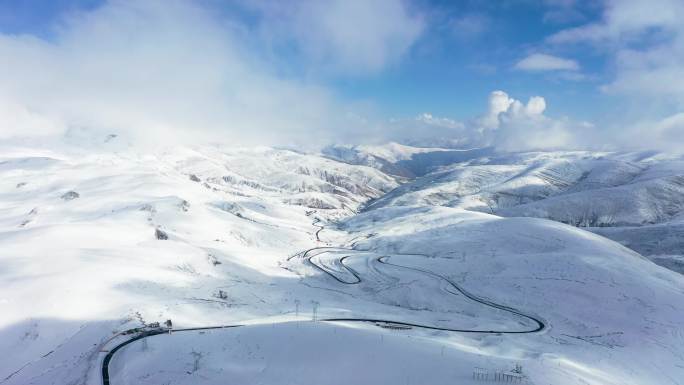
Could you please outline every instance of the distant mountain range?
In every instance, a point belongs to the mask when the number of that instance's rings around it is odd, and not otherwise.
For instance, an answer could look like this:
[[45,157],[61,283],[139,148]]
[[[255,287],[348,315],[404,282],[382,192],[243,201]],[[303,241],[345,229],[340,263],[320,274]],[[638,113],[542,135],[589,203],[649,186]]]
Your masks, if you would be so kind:
[[625,153],[576,151],[501,153],[489,148],[458,151],[441,149],[423,149],[391,144],[377,147],[364,146],[332,147],[324,150],[325,154],[333,158],[374,167],[392,175],[411,176],[400,187],[368,203],[365,210],[389,206],[431,205],[453,207],[483,212],[505,217],[534,217],[554,220],[589,230],[615,240],[665,266],[684,273],[684,238],[678,236],[684,227],[684,158],[660,153],[646,152]]

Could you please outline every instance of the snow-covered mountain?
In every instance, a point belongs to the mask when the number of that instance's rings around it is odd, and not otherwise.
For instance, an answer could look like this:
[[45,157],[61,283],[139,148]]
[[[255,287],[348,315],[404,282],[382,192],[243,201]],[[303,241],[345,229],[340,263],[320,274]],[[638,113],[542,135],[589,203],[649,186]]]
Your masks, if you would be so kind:
[[[205,146],[201,148],[176,148],[150,155],[133,152],[54,151],[42,149],[4,148],[0,162],[1,187],[0,192],[0,234],[2,332],[1,352],[14,352],[0,364],[0,380],[56,347],[95,321],[115,320],[93,337],[98,340],[128,317],[159,318],[170,311],[179,320],[178,308],[196,309],[193,305],[213,300],[218,287],[234,286],[236,282],[255,282],[268,287],[271,277],[284,275],[276,261],[315,244],[312,222],[350,215],[363,202],[392,189],[398,184],[390,177],[373,168],[350,165],[292,151],[266,148],[229,150]],[[253,318],[260,303],[258,289],[244,297],[233,288],[230,298],[251,310],[236,319]],[[89,347],[80,346],[68,354],[84,355],[67,363],[81,369]],[[188,309],[186,322],[203,322],[211,319],[211,312],[201,311],[201,319],[190,320],[198,314]],[[17,377],[16,383],[26,383],[30,377]],[[269,314],[279,311],[263,304]],[[23,372],[37,376],[36,368]]]
[[[0,384],[102,383],[105,366],[110,384],[199,383],[324,383],[425,384],[480,383],[479,376],[521,376],[529,384],[674,384],[684,372],[684,278],[613,241],[575,226],[603,225],[588,229],[615,239],[662,250],[661,234],[681,226],[680,158],[654,154],[622,154],[575,152],[497,154],[490,149],[458,150],[415,148],[393,144],[386,146],[329,147],[320,155],[273,148],[178,147],[146,153],[124,147],[89,149],[4,145],[0,154],[0,292]],[[167,319],[173,320],[174,334],[155,334]],[[667,246],[676,251],[681,237],[672,233]],[[185,328],[237,325],[248,326],[197,330]],[[509,371],[522,364],[523,374]],[[534,216],[556,220],[507,217]]]
[[431,172],[403,185],[369,204],[366,209],[391,206],[434,205],[460,208],[509,217],[525,216],[549,219],[585,228],[611,238],[672,268],[678,269],[677,256],[684,254],[681,243],[668,234],[676,233],[684,216],[684,158],[651,153],[544,152],[532,153],[496,154],[474,158],[444,166],[438,166]]
[[388,174],[411,179],[425,174],[441,166],[462,162],[477,157],[492,153],[492,148],[480,148],[465,150],[425,147],[413,147],[392,142],[383,145],[329,146],[323,149],[322,153],[327,156],[340,161],[377,168]]

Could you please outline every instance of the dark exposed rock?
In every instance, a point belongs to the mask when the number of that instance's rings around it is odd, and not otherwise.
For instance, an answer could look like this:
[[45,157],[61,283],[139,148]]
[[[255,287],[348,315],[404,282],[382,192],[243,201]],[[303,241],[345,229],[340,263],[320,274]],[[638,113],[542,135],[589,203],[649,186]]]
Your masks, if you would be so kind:
[[189,210],[190,204],[188,201],[184,200],[182,200],[178,205],[178,206],[182,211],[186,212]]
[[228,295],[226,291],[220,289],[215,293],[212,295],[216,298],[223,299],[228,299]]
[[190,174],[189,177],[190,180],[194,182],[200,182],[201,180],[198,176],[194,174]]
[[294,205],[303,206],[310,208],[319,209],[334,209],[339,208],[320,199],[316,198],[296,198],[292,199],[285,199],[283,202],[286,204]]
[[156,210],[154,206],[150,204],[146,203],[142,205],[141,205],[139,209],[141,211],[146,211],[152,213],[156,213]]
[[156,230],[155,228],[155,235],[156,239],[161,240],[168,240],[168,234],[163,231],[162,230],[157,228]]
[[254,181],[242,179],[237,179],[231,176],[224,176],[220,179],[222,179],[224,183],[233,185],[242,186],[246,186],[251,188],[260,190],[264,191],[277,192],[280,190],[267,186],[262,185]]
[[214,266],[220,265],[222,262],[217,259],[216,256],[210,253],[207,257],[210,263]]
[[16,187],[16,188],[20,188],[26,185],[28,183],[26,182],[21,182],[17,184]]
[[66,201],[69,201],[80,197],[80,194],[74,191],[68,191],[61,196],[61,200],[62,199]]

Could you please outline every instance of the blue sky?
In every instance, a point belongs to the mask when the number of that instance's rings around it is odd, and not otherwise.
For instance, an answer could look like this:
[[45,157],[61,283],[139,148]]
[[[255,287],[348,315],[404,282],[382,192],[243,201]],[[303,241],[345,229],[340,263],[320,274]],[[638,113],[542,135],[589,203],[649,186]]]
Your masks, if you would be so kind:
[[[119,87],[129,81],[133,89],[143,78],[139,73],[151,73],[146,93],[169,104],[154,106],[147,113],[134,108],[129,115],[144,116],[143,120],[178,131],[199,129],[192,127],[211,126],[213,134],[231,130],[221,126],[234,119],[238,126],[259,129],[258,125],[279,126],[279,132],[266,131],[269,137],[307,136],[307,125],[330,133],[324,140],[337,140],[336,134],[353,124],[364,127],[343,133],[373,132],[372,139],[394,139],[391,133],[411,134],[441,123],[417,118],[427,113],[448,123],[456,136],[484,130],[478,122],[492,112],[490,105],[495,89],[507,92],[506,109],[500,111],[502,124],[531,125],[531,135],[543,137],[542,126],[565,132],[586,130],[604,148],[620,125],[635,123],[634,137],[649,124],[657,125],[681,113],[683,96],[675,87],[680,68],[673,59],[682,52],[682,31],[674,17],[683,10],[676,0],[660,0],[659,11],[652,11],[648,1],[519,0],[499,1],[472,0],[456,1],[402,0],[344,1],[196,1],[0,0],[0,53],[16,58],[5,69],[15,80],[24,77],[38,89],[50,82],[57,88],[71,78],[64,95],[55,94],[62,107],[23,100],[25,91],[0,86],[0,100],[11,100],[10,112],[17,108],[42,121],[54,121],[62,127],[46,131],[60,132],[74,125],[113,126],[142,126],[140,122],[122,120],[108,125],[100,122],[111,115],[109,110],[101,116],[77,116],[78,104],[91,83],[102,83],[99,110],[105,101],[120,109],[131,108]],[[539,118],[514,111],[515,101],[524,106],[533,96],[541,96],[545,103]],[[49,56],[57,62],[50,78],[37,77],[28,70],[41,71],[39,63],[25,63]],[[187,111],[173,119],[152,114],[182,104]],[[184,105],[180,99],[189,86],[204,103]],[[661,129],[680,139],[679,117],[674,126]],[[103,72],[116,71],[121,84],[112,85]],[[86,58],[88,67],[81,78],[76,69]],[[657,80],[652,83],[636,81],[644,76]],[[567,146],[587,147],[577,139]],[[668,59],[663,52],[669,50],[675,56]],[[228,105],[244,105],[232,112]],[[257,85],[250,90],[245,78]],[[205,47],[206,51],[194,51],[194,46]],[[208,73],[217,84],[209,85]],[[120,63],[120,72],[110,63]],[[297,108],[287,105],[297,99]],[[386,122],[402,121],[398,126]],[[639,14],[647,9],[652,15]],[[169,58],[181,58],[172,64]]]
[[[490,6],[491,2],[478,2],[468,3],[444,2],[444,5],[430,3],[424,6],[431,9],[424,34],[402,61],[379,76],[361,80],[339,81],[343,91],[360,98],[368,95],[388,102],[390,113],[399,114],[403,112],[416,113],[426,110],[439,115],[454,115],[462,118],[481,112],[482,102],[493,89],[504,89],[522,99],[543,93],[547,99],[568,101],[562,105],[552,104],[554,110],[560,113],[582,114],[588,117],[595,112],[594,103],[577,103],[577,101],[596,97],[596,81],[567,81],[553,73],[531,73],[513,69],[516,63],[531,52],[543,46],[543,38],[569,25],[543,21],[547,8],[538,3],[528,2],[498,8]],[[583,73],[600,74],[603,70],[603,59],[579,52],[573,58],[582,64]],[[586,17],[598,17],[594,12]]]
[[62,16],[68,13],[79,10],[87,10],[95,8],[104,2],[100,0],[53,0],[49,1],[33,0],[2,0],[0,3],[0,31],[7,34],[19,34],[24,33],[35,34],[42,37],[49,37],[56,24]]

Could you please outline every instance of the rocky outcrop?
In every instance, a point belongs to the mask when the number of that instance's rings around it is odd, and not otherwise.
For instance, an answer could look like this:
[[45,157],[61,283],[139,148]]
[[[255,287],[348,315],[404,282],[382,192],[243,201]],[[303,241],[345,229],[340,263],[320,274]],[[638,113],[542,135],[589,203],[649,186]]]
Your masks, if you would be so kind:
[[168,240],[168,234],[165,232],[158,228],[156,229],[155,230],[155,235],[156,239],[161,240]]
[[66,201],[69,201],[80,197],[80,194],[74,191],[68,191],[61,196],[61,200],[62,199]]

